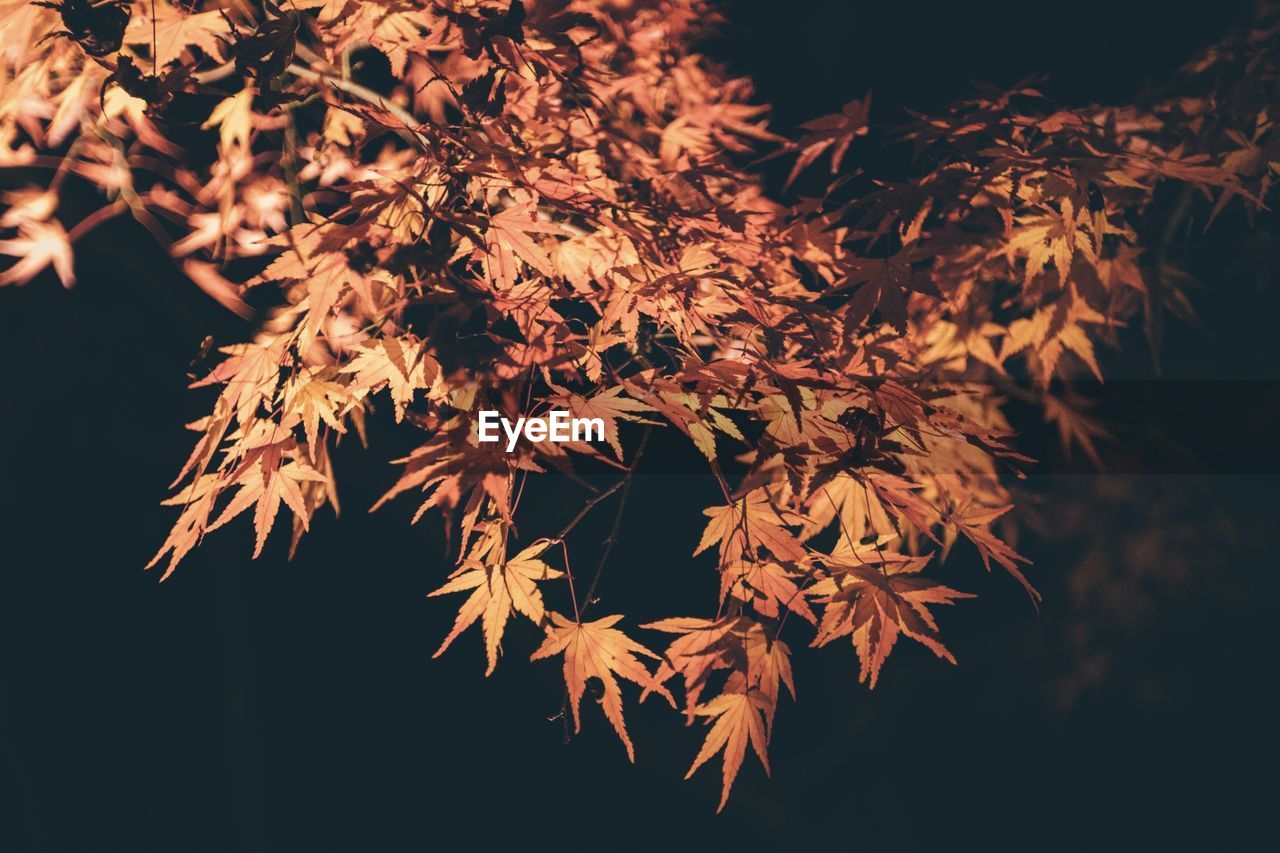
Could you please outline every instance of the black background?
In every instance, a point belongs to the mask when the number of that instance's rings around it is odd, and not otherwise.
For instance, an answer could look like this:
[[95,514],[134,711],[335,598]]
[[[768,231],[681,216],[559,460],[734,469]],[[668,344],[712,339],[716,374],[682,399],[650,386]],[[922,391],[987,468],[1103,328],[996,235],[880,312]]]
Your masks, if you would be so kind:
[[[1269,692],[1274,665],[1268,577],[1277,482],[1269,463],[1249,474],[1272,409],[1189,397],[1143,420],[1130,411],[1116,430],[1157,445],[1179,430],[1239,449],[1233,472],[1034,476],[1026,485],[1020,549],[1037,560],[1031,575],[1046,597],[1039,614],[1009,577],[985,574],[973,554],[960,548],[942,571],[947,583],[981,596],[942,614],[943,635],[961,662],[954,668],[904,640],[873,693],[859,686],[851,647],[808,652],[803,629],[793,634],[800,702],[783,702],[771,751],[773,780],[749,757],[726,812],[715,816],[719,763],[680,781],[703,736],[654,700],[626,708],[639,762],[633,768],[597,707],[584,702],[584,732],[564,744],[559,667],[525,660],[538,641],[531,625],[512,623],[498,671],[486,680],[477,628],[432,661],[455,607],[425,596],[451,568],[434,521],[408,526],[412,501],[365,513],[394,477],[388,460],[415,440],[379,413],[367,452],[345,445],[337,456],[344,517],[322,513],[291,563],[281,530],[254,563],[247,522],[211,536],[164,585],[143,569],[174,517],[157,503],[190,446],[181,424],[203,415],[208,398],[185,390],[187,364],[205,333],[229,341],[245,333],[180,279],[139,228],[126,224],[96,232],[78,254],[78,287],[64,292],[50,276],[0,294],[5,362],[0,389],[0,850],[269,850],[756,847],[772,849],[1165,848],[1232,848],[1265,840],[1274,766]],[[1181,62],[1248,17],[1247,3],[1120,4],[1083,1],[1036,13],[1031,4],[726,3],[727,25],[706,51],[756,80],[783,130],[873,90],[873,120],[887,124],[970,93],[971,79],[1003,84],[1047,72],[1046,91],[1065,103],[1121,101],[1166,81]],[[1274,216],[1263,216],[1256,231],[1230,216],[1196,244],[1203,329],[1173,328],[1165,354],[1165,377],[1275,379]],[[688,559],[715,491],[708,477],[662,473],[639,477],[596,613],[626,612],[626,625],[706,609],[717,584],[707,561]],[[552,483],[521,506],[526,539],[557,529],[574,513],[572,486]],[[590,566],[613,512],[604,505],[575,534],[575,562]],[[862,145],[849,158],[875,174],[908,168],[902,154]],[[1131,376],[1153,376],[1141,339],[1107,360]],[[1037,422],[1018,424],[1045,454],[1055,452]],[[653,647],[662,637],[634,630]]]

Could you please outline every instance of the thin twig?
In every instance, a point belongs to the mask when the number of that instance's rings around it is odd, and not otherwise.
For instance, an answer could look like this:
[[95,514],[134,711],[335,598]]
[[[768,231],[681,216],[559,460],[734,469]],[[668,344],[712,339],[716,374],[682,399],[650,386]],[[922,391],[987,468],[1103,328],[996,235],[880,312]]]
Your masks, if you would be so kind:
[[560,541],[580,523],[590,510],[623,487],[627,482],[628,478],[624,477],[602,492],[591,498],[579,511],[574,517],[551,541]]
[[603,570],[617,540],[629,493],[633,479],[644,452],[652,430],[652,426],[647,426],[626,475],[622,481],[622,492],[611,530],[604,542],[605,547],[592,580],[583,598],[582,612],[586,611],[594,601],[594,594],[602,575]]

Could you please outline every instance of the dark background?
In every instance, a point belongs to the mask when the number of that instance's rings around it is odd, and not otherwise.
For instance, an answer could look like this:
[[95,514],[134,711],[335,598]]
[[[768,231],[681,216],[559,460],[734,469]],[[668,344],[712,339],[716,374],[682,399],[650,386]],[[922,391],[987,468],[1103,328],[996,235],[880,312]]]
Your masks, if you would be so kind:
[[[383,462],[414,442],[382,412],[373,424],[370,452],[344,445],[337,457],[344,518],[321,513],[292,563],[279,529],[254,563],[247,522],[211,536],[163,586],[143,566],[163,539],[174,513],[157,505],[191,443],[181,424],[204,414],[208,399],[184,389],[188,364],[205,333],[225,342],[246,334],[180,278],[141,230],[128,224],[97,232],[80,248],[77,288],[64,292],[51,277],[0,294],[5,363],[0,395],[0,850],[278,850],[706,847],[917,849],[1239,848],[1274,835],[1266,810],[1273,807],[1271,556],[1278,478],[1266,437],[1274,433],[1274,216],[1263,216],[1256,231],[1231,215],[1193,246],[1204,329],[1170,328],[1164,363],[1165,404],[1113,417],[1126,473],[1101,476],[1055,463],[1051,438],[1032,417],[1018,425],[1057,475],[1033,476],[1024,488],[1021,549],[1037,561],[1030,573],[1046,597],[1039,614],[1009,577],[985,574],[972,552],[959,549],[944,569],[946,582],[981,596],[942,614],[943,635],[961,663],[953,668],[904,639],[873,693],[859,686],[851,647],[806,652],[803,629],[793,635],[800,702],[783,702],[771,751],[773,780],[749,757],[724,815],[715,815],[720,762],[681,782],[703,734],[654,701],[626,707],[639,762],[633,768],[597,707],[585,701],[583,734],[564,744],[559,666],[525,661],[538,642],[531,625],[512,622],[497,673],[485,680],[478,628],[433,662],[457,604],[423,597],[451,568],[434,521],[407,526],[412,501],[365,513],[395,474]],[[1035,14],[1035,4],[725,3],[729,23],[706,50],[756,81],[784,130],[873,90],[873,121],[888,123],[970,93],[971,79],[1003,84],[1047,72],[1046,91],[1065,103],[1122,101],[1166,80],[1188,56],[1248,19],[1248,3],[1125,4],[1087,0]],[[626,625],[703,609],[716,593],[709,562],[688,560],[714,492],[708,478],[657,472],[638,478],[596,613],[626,612]],[[551,483],[521,506],[530,535],[559,528],[575,510],[573,486]],[[575,534],[575,561],[588,566],[613,514],[603,505]],[[907,167],[903,154],[861,145],[849,161],[881,174]],[[1130,377],[1154,377],[1140,338],[1107,360]],[[1236,451],[1200,464],[1170,464],[1172,444],[1185,461],[1214,446]],[[1254,380],[1239,384],[1180,386],[1169,378]]]

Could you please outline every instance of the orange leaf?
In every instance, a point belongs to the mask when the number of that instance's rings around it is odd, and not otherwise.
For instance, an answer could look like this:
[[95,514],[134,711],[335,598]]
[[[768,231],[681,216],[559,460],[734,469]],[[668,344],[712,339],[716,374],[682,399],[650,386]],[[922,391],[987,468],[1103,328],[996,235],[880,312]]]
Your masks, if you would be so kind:
[[519,552],[515,557],[492,566],[470,560],[445,584],[428,595],[433,596],[468,590],[473,590],[459,610],[453,627],[433,656],[438,658],[463,631],[483,617],[482,626],[487,658],[486,676],[492,673],[496,666],[503,634],[513,610],[536,623],[542,623],[546,614],[537,581],[560,577],[564,574],[537,558],[550,544],[544,540]]
[[[533,653],[531,660],[538,660],[564,653],[563,671],[575,725],[575,731],[580,731],[580,702],[589,678],[598,678],[604,687],[600,702],[605,714],[625,746],[629,760],[634,761],[634,748],[626,729],[620,689],[615,675],[642,686],[650,683],[650,673],[635,655],[657,658],[654,654],[613,627],[622,619],[620,615],[609,616],[589,623],[579,623],[553,612],[550,616],[553,625],[541,647]],[[660,686],[659,691],[674,705],[674,699]]]
[[723,749],[722,793],[717,811],[721,811],[726,803],[729,793],[744,760],[746,748],[749,741],[768,774],[767,743],[765,723],[761,713],[760,700],[747,692],[726,692],[697,708],[695,713],[715,720],[700,750],[685,777],[689,779],[699,767]]

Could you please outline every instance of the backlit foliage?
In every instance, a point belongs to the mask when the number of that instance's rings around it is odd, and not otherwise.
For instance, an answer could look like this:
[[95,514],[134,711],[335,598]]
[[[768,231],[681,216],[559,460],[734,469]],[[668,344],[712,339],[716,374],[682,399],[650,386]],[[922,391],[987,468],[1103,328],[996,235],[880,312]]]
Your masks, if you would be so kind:
[[[1164,312],[1190,310],[1168,244],[1194,208],[1201,224],[1231,204],[1258,211],[1277,173],[1275,30],[1269,18],[1186,67],[1167,99],[1140,106],[1059,108],[1030,86],[988,93],[901,129],[924,165],[909,182],[849,180],[871,102],[859,99],[782,137],[750,90],[695,51],[714,13],[702,0],[437,0],[287,0],[274,2],[0,0],[0,164],[45,178],[5,197],[2,284],[25,284],[47,267],[70,286],[75,240],[106,218],[128,214],[144,225],[209,297],[244,316],[273,303],[253,339],[220,347],[221,358],[193,384],[217,393],[168,500],[178,519],[155,559],[167,577],[205,535],[244,513],[252,517],[255,557],[287,507],[294,543],[336,497],[330,450],[378,407],[424,436],[384,500],[402,496],[449,526],[458,558],[434,592],[459,607],[440,652],[469,631],[482,637],[489,673],[511,647],[562,663],[570,718],[580,727],[588,679],[601,682],[600,709],[633,758],[624,704],[654,692],[709,729],[690,772],[722,753],[723,805],[749,747],[763,764],[783,693],[795,694],[790,658],[796,646],[849,643],[869,687],[903,637],[953,662],[935,621],[938,608],[971,597],[936,580],[946,553],[961,540],[1039,597],[997,528],[1011,501],[1002,480],[1020,467],[994,380],[1024,376],[1066,439],[1091,448],[1092,424],[1050,390],[1050,379],[1102,374],[1098,345],[1140,315],[1155,343]],[[585,458],[618,469],[618,481],[568,513],[624,496],[651,430],[676,430],[697,448],[720,491],[692,560],[719,567],[719,594],[698,612],[637,627],[618,615],[586,617],[599,581],[572,575],[573,532],[518,527],[519,505],[544,472],[571,470]],[[608,423],[602,445],[523,444],[511,455],[476,444],[473,419],[483,407],[514,417],[561,408]],[[790,184],[828,170],[834,183],[820,198],[771,199],[751,170],[758,157],[790,157]],[[106,205],[78,223],[63,220],[60,192],[75,178],[98,187]]]

